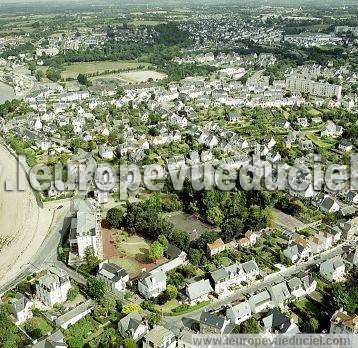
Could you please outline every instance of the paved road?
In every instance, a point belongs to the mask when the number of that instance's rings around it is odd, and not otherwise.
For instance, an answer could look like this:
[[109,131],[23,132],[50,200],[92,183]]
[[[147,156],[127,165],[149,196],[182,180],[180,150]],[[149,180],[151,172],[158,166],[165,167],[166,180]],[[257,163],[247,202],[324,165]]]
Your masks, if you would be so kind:
[[334,247],[320,254],[318,260],[316,256],[312,257],[305,262],[294,265],[265,277],[265,279],[257,280],[253,283],[237,291],[224,299],[216,300],[207,306],[203,308],[181,316],[169,317],[164,316],[162,319],[162,324],[173,331],[174,333],[178,334],[183,325],[189,327],[190,327],[194,320],[199,320],[200,315],[204,308],[211,311],[219,310],[219,309],[242,299],[246,296],[268,286],[268,285],[277,283],[285,279],[291,279],[294,275],[326,260],[343,253],[343,246],[349,244],[345,242]]

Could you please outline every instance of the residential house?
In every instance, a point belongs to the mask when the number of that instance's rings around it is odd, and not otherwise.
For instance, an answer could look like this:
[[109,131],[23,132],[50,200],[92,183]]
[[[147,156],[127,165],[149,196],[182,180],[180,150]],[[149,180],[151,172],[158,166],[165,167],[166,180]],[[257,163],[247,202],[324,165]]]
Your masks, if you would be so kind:
[[143,348],[175,348],[177,344],[177,342],[176,338],[172,332],[162,326],[156,326],[151,330],[144,336],[143,343]]
[[274,307],[271,296],[268,290],[265,289],[257,293],[250,296],[248,300],[252,313],[256,314],[261,312],[269,308],[273,308]]
[[309,125],[308,121],[306,117],[302,118],[298,118],[297,120],[297,123],[300,127],[307,128]]
[[167,262],[152,270],[151,273],[153,273],[159,271],[166,273],[170,271],[187,263],[187,255],[186,253],[175,246],[171,244],[170,243],[166,252],[165,251],[165,256],[169,259]]
[[332,247],[333,243],[333,236],[332,234],[325,231],[319,231],[317,235],[317,236],[323,243],[325,251],[326,250]]
[[342,139],[338,145],[338,149],[345,152],[349,152],[353,150],[353,145],[351,141],[347,139]]
[[335,258],[327,260],[320,265],[320,273],[323,277],[332,282],[337,282],[341,281],[344,277],[345,271],[345,266],[343,261],[341,257],[335,257]]
[[321,252],[325,250],[325,246],[323,241],[316,235],[315,236],[311,236],[307,241],[311,248],[313,254],[316,254]]
[[225,292],[231,288],[229,287],[240,285],[244,281],[246,281],[246,275],[241,265],[236,263],[226,267],[222,266],[217,270],[210,273],[210,279],[216,293],[219,294]]
[[339,211],[340,210],[340,206],[333,197],[329,196],[330,195],[325,195],[319,206],[319,208],[322,212],[327,213],[334,213]]
[[33,345],[30,347],[35,348],[63,348],[67,347],[67,345],[64,341],[64,336],[60,330],[59,330],[55,332],[38,341],[35,341]]
[[343,127],[341,126],[337,126],[334,122],[330,121],[329,120],[326,124],[325,128],[321,131],[321,136],[324,137],[330,137],[335,138],[341,136],[343,132]]
[[212,258],[215,255],[225,250],[225,245],[221,238],[220,238],[211,243],[207,243],[207,254],[208,258]]
[[342,231],[340,227],[338,226],[334,226],[334,227],[329,229],[329,234],[332,235],[333,240],[332,243],[333,244],[335,244],[339,242],[342,237]]
[[278,128],[285,129],[289,129],[290,127],[290,123],[285,119],[281,119],[276,121],[275,126]]
[[114,158],[114,154],[113,150],[106,145],[100,145],[98,151],[99,157],[103,159],[112,160]]
[[71,289],[71,285],[69,277],[67,273],[61,269],[50,267],[45,275],[41,276],[38,280],[36,287],[36,296],[45,304],[52,307],[55,303],[62,303],[66,301],[68,292]]
[[249,241],[249,245],[252,246],[256,244],[258,236],[259,235],[254,232],[250,230],[249,230],[245,232],[245,236]]
[[94,253],[97,257],[102,258],[103,252],[103,246],[101,230],[101,223],[102,217],[95,201],[91,199],[85,200],[81,199],[77,202],[76,211],[77,209],[76,216],[72,218],[71,223],[69,239],[71,251],[78,255],[82,259],[84,256],[87,248],[93,248]]
[[132,312],[120,320],[119,319],[118,326],[118,330],[121,336],[125,338],[132,338],[136,341],[140,340],[148,331],[148,327],[147,323],[143,320],[142,316],[137,312]]
[[199,321],[200,325],[200,332],[203,334],[223,334],[225,329],[230,322],[230,321],[222,317],[220,317],[214,314],[212,314],[204,310],[201,314],[200,317]]
[[230,320],[231,324],[239,325],[240,324],[250,318],[252,315],[251,307],[247,301],[244,301],[234,306],[230,306],[230,307],[226,309],[226,317]]
[[260,320],[260,326],[264,334],[299,334],[300,332],[299,327],[295,324],[291,318],[284,314],[276,308],[272,308],[267,314],[267,315]]
[[211,285],[209,279],[203,279],[192,283],[188,284],[185,291],[186,295],[188,298],[188,302],[191,304],[196,304],[194,303],[205,301],[209,299],[209,296],[214,290]]
[[250,282],[256,279],[260,272],[259,268],[255,260],[254,259],[241,264],[243,271],[244,269],[246,279],[245,281],[249,283]]
[[348,239],[352,239],[358,231],[358,219],[356,218],[349,221],[342,223],[340,223],[339,227],[341,228],[342,232],[342,238],[346,240]]
[[283,251],[284,255],[292,262],[290,263],[295,263],[302,260],[307,259],[310,255],[312,251],[311,247],[307,241],[303,238],[298,236],[296,236],[289,246]]
[[138,291],[146,298],[156,297],[160,295],[166,288],[166,284],[167,278],[165,273],[161,271],[151,273],[143,272],[139,275],[138,280]]
[[269,291],[273,304],[277,307],[279,307],[285,304],[290,299],[291,295],[286,283],[284,281],[277,284],[268,286],[267,290]]
[[287,283],[288,288],[291,294],[294,298],[299,298],[307,295],[316,290],[317,282],[308,274],[303,273],[299,273],[298,275],[288,280]]
[[17,294],[15,298],[10,300],[10,309],[12,313],[15,317],[15,325],[19,325],[25,322],[25,321],[33,316],[31,309],[33,302],[21,294]]
[[100,264],[98,272],[97,277],[105,282],[109,290],[115,293],[125,290],[126,284],[129,280],[129,276],[127,272],[122,268],[115,264],[105,261]]
[[94,304],[92,300],[87,300],[87,301],[79,305],[73,309],[58,317],[55,321],[56,326],[62,329],[66,329],[71,325],[73,325],[90,313],[93,309]]
[[358,332],[358,315],[354,314],[349,314],[345,311],[343,309],[336,310],[336,311],[333,315],[330,320],[331,324],[329,333],[336,334],[357,334]]

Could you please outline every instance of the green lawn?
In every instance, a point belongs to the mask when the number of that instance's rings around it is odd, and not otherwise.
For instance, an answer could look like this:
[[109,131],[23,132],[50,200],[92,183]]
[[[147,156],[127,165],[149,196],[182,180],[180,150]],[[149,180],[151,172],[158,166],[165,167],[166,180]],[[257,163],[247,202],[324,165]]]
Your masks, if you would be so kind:
[[[110,73],[114,71],[123,71],[141,68],[149,68],[152,64],[139,62],[122,60],[123,61],[104,61],[86,62],[74,63],[67,65],[61,73],[61,77],[64,79],[73,78],[73,79],[77,78],[78,74],[102,74],[108,72]],[[44,72],[49,68],[47,66],[43,66],[38,68]]]
[[27,320],[24,324],[24,329],[28,335],[34,339],[37,339],[42,337],[53,330],[53,328],[44,318],[35,316],[34,317]]
[[138,265],[132,260],[127,258],[126,258],[115,257],[110,259],[110,262],[116,264],[124,269],[129,273],[134,273],[138,271],[139,269]]

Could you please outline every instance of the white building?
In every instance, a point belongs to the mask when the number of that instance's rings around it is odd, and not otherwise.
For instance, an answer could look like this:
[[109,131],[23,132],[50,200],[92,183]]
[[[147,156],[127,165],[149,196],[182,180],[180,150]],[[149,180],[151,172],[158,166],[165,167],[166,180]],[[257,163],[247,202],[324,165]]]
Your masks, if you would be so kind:
[[82,258],[85,254],[85,252],[88,247],[92,247],[96,256],[102,259],[103,253],[103,249],[101,229],[101,214],[96,205],[95,201],[91,199],[79,200],[77,203],[77,211],[76,216],[72,218],[69,240],[71,251],[77,254]]
[[290,91],[296,92],[297,91],[303,93],[307,93],[314,96],[329,97],[336,97],[337,99],[341,99],[342,87],[343,86],[326,83],[318,82],[296,76],[291,76],[286,79],[286,89]]
[[231,307],[226,310],[226,316],[230,321],[233,324],[238,325],[250,318],[252,316],[252,312],[249,303],[246,301],[240,303],[235,306]]
[[93,309],[93,301],[91,300],[87,300],[87,301],[79,305],[73,309],[58,317],[55,321],[56,326],[57,326],[63,329],[67,329],[70,325],[74,325],[76,323],[91,312]]
[[158,272],[152,273],[142,272],[139,277],[138,282],[138,291],[146,298],[156,297],[161,294],[165,289],[166,291],[166,276],[164,272],[160,271]]
[[52,306],[57,303],[62,303],[66,301],[68,292],[71,288],[71,285],[69,277],[67,273],[61,269],[50,267],[47,272],[47,274],[41,277],[36,285],[36,295],[41,301],[47,305]]
[[320,265],[320,273],[323,277],[332,282],[337,282],[341,281],[344,277],[345,271],[345,266],[343,260],[339,257],[335,257],[337,258],[330,259],[324,262]]
[[107,286],[112,292],[117,292],[122,291],[126,288],[126,284],[129,280],[129,276],[127,272],[122,268],[115,264],[105,261],[99,265],[99,269],[97,277],[105,282]]
[[11,300],[10,301],[10,307],[11,311],[14,315],[16,320],[14,323],[18,325],[21,324],[33,316],[32,313],[31,308],[33,304],[31,301],[22,295],[21,294],[17,294],[16,298]]
[[145,335],[143,342],[143,348],[175,348],[177,344],[177,342],[176,338],[173,333],[169,330],[161,326],[155,326],[154,328]]

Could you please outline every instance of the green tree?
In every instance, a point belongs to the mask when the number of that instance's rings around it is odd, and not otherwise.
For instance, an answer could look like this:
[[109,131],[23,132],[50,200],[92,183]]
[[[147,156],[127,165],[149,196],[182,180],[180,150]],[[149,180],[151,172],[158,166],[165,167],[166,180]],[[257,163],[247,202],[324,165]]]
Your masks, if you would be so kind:
[[100,299],[105,295],[106,291],[106,287],[105,282],[93,276],[90,276],[87,280],[87,284],[86,286],[87,292],[89,296],[95,299]]
[[173,285],[169,284],[166,289],[166,293],[170,300],[171,299],[175,299],[177,296],[178,292],[177,288]]
[[126,315],[127,315],[134,312],[141,312],[142,310],[141,306],[139,304],[133,303],[129,303],[125,305],[124,305],[122,309],[122,313]]
[[61,78],[61,71],[58,69],[50,67],[46,72],[46,77],[50,80],[54,82],[59,81]]
[[151,327],[155,327],[154,326],[159,324],[161,319],[159,314],[157,313],[152,313],[147,317],[147,321],[148,323]]
[[218,226],[220,226],[224,218],[224,215],[221,209],[220,208],[215,206],[207,210],[207,221],[212,224]]
[[164,253],[164,249],[160,242],[156,241],[155,242],[151,244],[148,254],[149,259],[154,262],[155,262],[161,258],[162,258]]
[[79,290],[77,286],[75,285],[74,284],[68,292],[67,295],[67,300],[71,301],[75,299],[78,295],[79,294]]
[[164,252],[166,252],[168,249],[169,243],[167,238],[162,234],[160,236],[159,234],[158,241],[163,247]]
[[40,70],[37,70],[35,73],[35,77],[37,81],[41,81],[45,76],[44,72]]
[[319,328],[319,322],[318,320],[314,318],[310,318],[308,322],[308,332],[311,333],[317,333]]
[[85,250],[83,259],[85,268],[85,270],[89,273],[93,272],[94,269],[99,265],[100,261],[100,259],[95,255],[94,250],[92,246],[90,246],[85,249]]
[[225,243],[232,241],[235,236],[240,236],[243,232],[244,225],[242,221],[238,218],[232,218],[225,220],[221,226],[221,237]]
[[123,341],[124,348],[136,348],[137,346],[137,345],[136,341],[132,338],[125,338]]
[[258,323],[256,319],[252,318],[251,318],[247,320],[241,325],[241,332],[239,333],[252,334],[259,333],[260,331]]
[[88,86],[92,85],[91,84],[91,82],[87,77],[87,76],[83,74],[79,74],[77,77],[78,82],[83,85]]
[[115,208],[113,208],[109,209],[106,216],[106,221],[110,226],[112,228],[118,228],[122,227],[124,217],[124,213],[122,209],[113,207]]

